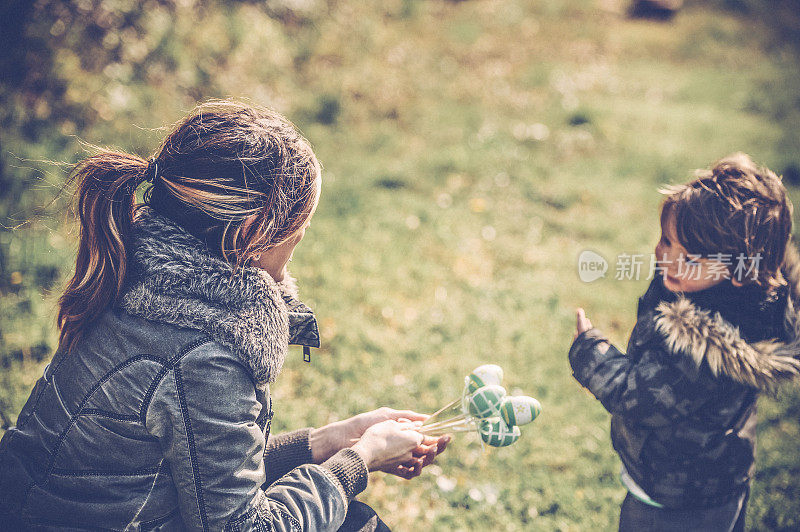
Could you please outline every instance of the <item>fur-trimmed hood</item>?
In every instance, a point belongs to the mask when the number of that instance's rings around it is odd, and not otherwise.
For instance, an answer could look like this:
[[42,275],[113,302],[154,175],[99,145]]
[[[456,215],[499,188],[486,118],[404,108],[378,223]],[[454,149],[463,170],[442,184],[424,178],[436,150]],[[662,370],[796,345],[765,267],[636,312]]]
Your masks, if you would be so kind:
[[675,302],[662,302],[656,307],[657,316],[654,328],[666,339],[670,351],[684,353],[690,356],[698,368],[704,360],[715,375],[725,375],[740,383],[766,391],[772,390],[781,383],[800,377],[800,256],[794,245],[789,244],[782,272],[788,284],[789,292],[783,323],[788,333],[789,341],[768,340],[751,343],[746,342],[740,334],[739,330],[719,314],[699,308],[687,298],[679,297]]
[[298,301],[296,285],[290,277],[278,284],[266,272],[258,268],[246,267],[235,273],[229,264],[210,253],[202,242],[173,222],[144,206],[137,213],[134,225],[129,282],[119,304],[128,313],[151,320],[204,331],[220,344],[232,350],[252,372],[255,380],[260,384],[274,381],[283,365],[290,343],[319,348],[319,335],[316,321],[310,309]]

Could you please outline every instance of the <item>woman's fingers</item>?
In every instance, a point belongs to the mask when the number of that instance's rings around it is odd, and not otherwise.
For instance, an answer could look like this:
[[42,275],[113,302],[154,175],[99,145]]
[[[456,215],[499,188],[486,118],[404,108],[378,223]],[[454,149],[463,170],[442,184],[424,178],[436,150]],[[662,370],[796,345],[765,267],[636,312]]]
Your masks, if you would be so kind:
[[387,419],[394,419],[398,421],[422,421],[426,420],[430,416],[423,414],[419,413],[409,410],[396,410],[387,408],[384,412],[388,416]]
[[437,455],[437,445],[435,444],[433,445],[421,445],[414,449],[412,453],[415,456],[420,457],[430,455]]
[[415,459],[401,464],[397,467],[409,475],[403,478],[409,479],[420,475],[425,464],[419,459]]
[[439,454],[444,451],[451,439],[450,435],[445,435],[439,438],[428,438],[412,452],[414,456],[422,459],[422,467],[424,467],[431,464]]
[[387,473],[406,479],[410,479],[419,476],[424,468],[431,464],[437,454],[443,451],[450,439],[446,437],[441,437],[442,443],[427,448],[427,452],[419,452],[415,450],[412,457],[405,459],[400,463],[383,470]]
[[436,456],[435,451],[434,453],[425,455],[422,458],[422,462],[420,466],[425,467],[431,464],[434,460]]
[[388,420],[376,424],[367,429],[362,437],[353,445],[353,449],[360,453],[370,469],[379,470],[391,469],[396,465],[410,460],[413,456],[413,451],[423,443],[424,436],[416,430],[422,422],[417,421],[410,423],[402,423],[392,420]]
[[445,435],[438,437],[425,436],[423,441],[418,449],[422,452],[425,449],[432,449],[437,455],[443,452],[452,439],[452,435],[446,434]]
[[372,425],[385,421],[391,420],[401,422],[407,422],[424,421],[430,416],[409,410],[398,410],[387,407],[381,407],[369,412],[363,413],[351,418],[359,427],[361,433]]
[[449,435],[438,438],[424,435],[418,431],[422,424],[421,420],[401,422],[391,419],[376,424],[370,427],[365,431],[363,436],[353,443],[353,449],[361,454],[370,470],[378,470],[408,478],[418,475],[422,468],[432,463],[436,456],[443,451],[449,441]]
[[421,451],[420,452],[419,448],[412,453],[415,458],[421,461],[423,467],[428,465],[432,463],[437,455],[436,451],[436,447],[431,448],[427,448]]
[[436,438],[426,436],[421,444],[412,451],[410,459],[406,459],[386,472],[400,477],[406,479],[410,479],[420,475],[423,469],[432,463],[437,455],[443,452],[452,438],[449,434]]
[[436,453],[440,440],[439,438],[427,436],[423,436],[423,439],[419,446],[414,451],[419,454]]
[[387,472],[389,473],[407,480],[409,480],[418,476],[421,474],[421,468],[417,467],[408,467],[403,465],[399,465],[394,470]]
[[[387,464],[379,469],[382,471],[391,474],[397,474],[400,472],[410,472],[421,471],[422,467],[422,459],[414,457],[410,454],[397,458],[392,464]],[[403,478],[411,478],[409,477],[403,476]]]
[[400,423],[401,427],[400,426],[401,430],[408,431],[412,431],[415,433],[411,436],[416,440],[417,449],[424,445],[423,444],[425,440],[425,436],[417,431],[422,425],[422,421],[415,421],[410,423]]
[[439,440],[437,444],[437,455],[442,453],[450,442],[452,440],[452,436],[448,434],[439,438]]

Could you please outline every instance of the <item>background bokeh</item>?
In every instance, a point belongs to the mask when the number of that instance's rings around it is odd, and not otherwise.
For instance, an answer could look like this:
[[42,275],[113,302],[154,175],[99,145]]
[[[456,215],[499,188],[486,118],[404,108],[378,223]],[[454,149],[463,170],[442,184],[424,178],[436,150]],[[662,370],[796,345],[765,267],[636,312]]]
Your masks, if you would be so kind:
[[[658,186],[687,180],[692,171],[734,151],[745,151],[783,176],[797,205],[800,180],[800,3],[796,0],[689,0],[671,21],[629,18],[624,0],[390,0],[379,2],[351,0],[206,1],[196,0],[6,0],[0,8],[0,409],[4,428],[12,424],[56,345],[55,302],[73,264],[77,232],[61,190],[69,165],[105,145],[149,156],[170,125],[203,99],[232,96],[276,108],[294,121],[311,141],[325,167],[322,203],[292,265],[304,298],[319,315],[324,343],[308,366],[294,350],[275,388],[275,430],[317,425],[381,405],[432,411],[459,394],[463,376],[480,363],[493,362],[505,367],[507,388],[538,397],[545,411],[513,447],[485,452],[471,435],[461,435],[435,465],[413,482],[375,475],[364,498],[397,530],[613,530],[624,491],[617,478],[618,462],[608,439],[608,414],[572,380],[565,354],[572,339],[574,306],[583,305],[592,321],[622,346],[634,322],[636,298],[648,284],[646,266],[638,280],[615,280],[615,261],[620,254],[650,254],[658,234]],[[758,465],[748,521],[753,530],[800,529],[800,392],[789,388],[761,401]],[[577,278],[577,256],[588,248],[610,261],[607,276],[587,285]]]

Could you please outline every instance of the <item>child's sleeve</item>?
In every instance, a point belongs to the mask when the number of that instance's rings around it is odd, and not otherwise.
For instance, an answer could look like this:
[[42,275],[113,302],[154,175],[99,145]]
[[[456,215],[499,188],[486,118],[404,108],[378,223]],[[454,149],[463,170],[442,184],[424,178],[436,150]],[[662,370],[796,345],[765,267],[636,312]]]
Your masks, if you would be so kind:
[[[595,396],[610,413],[624,416],[627,420],[649,426],[665,426],[689,415],[709,400],[709,390],[701,386],[696,378],[692,377],[681,364],[665,363],[667,356],[663,342],[657,341],[643,342],[641,355],[635,362],[610,343],[598,329],[590,329],[577,337],[570,348],[569,357],[575,379]],[[634,336],[634,342],[641,340]]]

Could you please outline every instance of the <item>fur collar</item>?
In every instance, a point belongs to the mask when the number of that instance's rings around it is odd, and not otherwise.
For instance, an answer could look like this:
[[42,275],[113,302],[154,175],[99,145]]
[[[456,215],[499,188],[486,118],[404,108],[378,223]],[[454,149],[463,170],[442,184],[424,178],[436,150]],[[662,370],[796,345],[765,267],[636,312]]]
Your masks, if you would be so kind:
[[134,224],[129,283],[120,301],[120,306],[131,314],[151,320],[204,331],[220,344],[232,350],[252,372],[257,383],[262,384],[274,381],[283,365],[290,342],[319,348],[319,336],[316,322],[310,310],[297,300],[297,291],[293,278],[277,283],[262,269],[247,267],[234,274],[231,265],[210,254],[202,242],[171,221],[144,207],[138,211]]
[[785,325],[791,339],[787,342],[772,340],[748,343],[740,336],[738,329],[722,318],[719,314],[700,309],[687,299],[682,297],[671,303],[663,302],[658,305],[655,328],[666,340],[668,348],[674,352],[681,352],[689,355],[698,368],[705,360],[714,375],[725,375],[740,383],[766,391],[773,390],[781,383],[800,376],[800,304],[800,255],[791,243],[787,248],[786,258],[782,267],[782,272],[789,285],[789,296],[785,313]]

